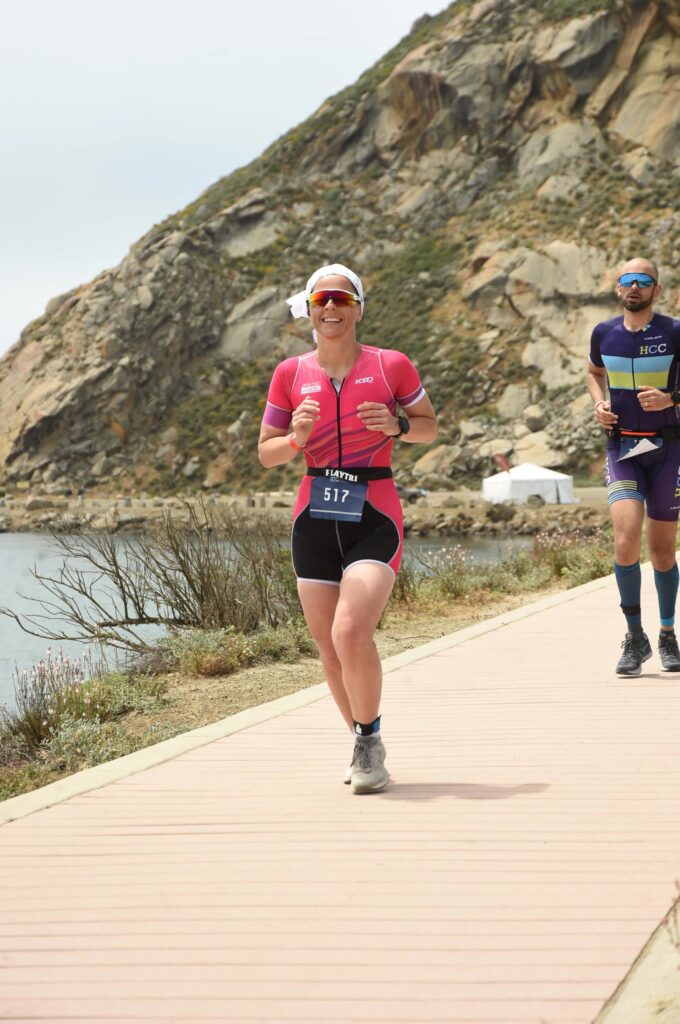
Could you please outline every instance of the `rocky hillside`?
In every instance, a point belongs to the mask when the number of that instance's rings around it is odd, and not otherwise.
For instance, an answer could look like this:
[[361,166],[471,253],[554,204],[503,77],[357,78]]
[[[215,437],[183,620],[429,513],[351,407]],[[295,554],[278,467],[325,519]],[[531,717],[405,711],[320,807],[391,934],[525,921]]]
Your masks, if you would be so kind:
[[[680,212],[674,208],[680,181],[680,0],[461,0],[433,18],[423,17],[395,50],[246,167],[219,181],[194,202],[136,242],[120,265],[49,304],[0,363],[0,406],[3,410],[0,482],[57,491],[68,488],[164,491],[253,487],[264,480],[254,449],[269,376],[277,359],[310,346],[308,324],[289,320],[284,300],[321,263],[339,259],[363,274],[368,294],[362,339],[402,349],[415,358],[443,423],[439,444],[426,452],[404,445],[398,456],[403,477],[453,486],[489,470],[493,453],[572,470],[583,478],[599,474],[601,444],[584,393],[583,373],[591,325],[615,313],[612,292],[616,262],[635,254],[650,254],[662,265],[666,312],[678,312]],[[291,481],[289,469],[268,473],[268,487]]]

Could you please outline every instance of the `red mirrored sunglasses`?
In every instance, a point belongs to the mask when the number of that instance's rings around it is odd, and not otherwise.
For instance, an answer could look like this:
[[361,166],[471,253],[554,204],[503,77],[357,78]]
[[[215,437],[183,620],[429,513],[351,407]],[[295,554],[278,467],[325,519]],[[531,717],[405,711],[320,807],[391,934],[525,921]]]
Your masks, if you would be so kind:
[[325,307],[330,300],[336,307],[347,306],[354,306],[360,303],[360,299],[355,293],[336,289],[323,289],[314,292],[310,295],[308,301],[310,306],[321,307]]

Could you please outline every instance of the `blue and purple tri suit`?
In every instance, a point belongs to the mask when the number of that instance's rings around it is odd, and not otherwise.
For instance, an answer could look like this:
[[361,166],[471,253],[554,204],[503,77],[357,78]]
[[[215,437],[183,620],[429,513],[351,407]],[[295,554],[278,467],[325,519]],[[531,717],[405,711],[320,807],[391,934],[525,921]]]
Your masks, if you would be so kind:
[[[616,428],[607,445],[605,480],[610,504],[620,499],[632,499],[647,503],[647,516],[654,520],[677,521],[680,508],[680,440],[662,436],[661,431],[680,427],[680,406],[646,412],[641,406],[638,397],[640,385],[648,385],[669,393],[680,388],[680,321],[655,312],[646,327],[633,332],[624,327],[622,315],[599,324],[592,330],[590,360],[593,365],[606,370],[612,410],[618,417]],[[655,449],[626,457],[643,438]]]

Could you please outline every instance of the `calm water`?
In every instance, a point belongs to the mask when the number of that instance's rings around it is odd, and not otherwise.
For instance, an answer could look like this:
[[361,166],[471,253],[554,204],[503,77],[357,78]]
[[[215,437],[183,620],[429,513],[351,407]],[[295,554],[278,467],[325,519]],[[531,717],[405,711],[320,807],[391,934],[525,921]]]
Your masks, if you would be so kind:
[[[40,610],[28,598],[41,596],[42,589],[30,574],[34,567],[43,574],[55,575],[62,563],[62,555],[57,552],[50,538],[43,534],[17,534],[0,534],[0,607],[6,607],[21,615],[27,612],[33,614]],[[27,634],[10,618],[0,615],[0,703],[13,704],[14,698],[13,674],[16,668],[29,669],[45,655],[50,644],[54,654],[60,646],[66,655],[82,657],[85,650],[84,646],[74,642],[55,643]],[[498,561],[515,551],[531,545],[531,538],[496,538],[465,537],[440,539],[418,538],[407,541],[406,552],[417,556],[418,552],[435,552],[459,543],[476,561]]]
[[[0,605],[22,616],[26,613],[33,614],[41,610],[26,598],[41,596],[42,589],[30,574],[34,566],[37,571],[46,574],[54,574],[62,564],[62,556],[57,554],[49,537],[41,534],[0,534]],[[66,655],[82,657],[87,649],[81,644],[64,642],[59,645],[26,633],[10,618],[0,615],[0,703],[13,704],[14,696],[13,675],[15,668],[28,669],[46,655],[47,649],[51,644],[54,654],[60,645]]]
[[405,545],[405,557],[413,556],[417,561],[418,554],[436,553],[444,548],[461,547],[471,561],[481,563],[497,562],[518,552],[529,549],[533,546],[533,537],[529,536],[503,537],[485,537],[476,535],[472,536],[449,537],[438,539],[430,537],[407,539]]

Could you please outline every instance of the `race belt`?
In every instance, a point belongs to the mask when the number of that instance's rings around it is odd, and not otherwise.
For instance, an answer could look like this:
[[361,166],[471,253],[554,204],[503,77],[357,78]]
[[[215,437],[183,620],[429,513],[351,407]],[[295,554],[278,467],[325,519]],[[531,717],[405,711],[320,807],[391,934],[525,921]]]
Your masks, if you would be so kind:
[[338,467],[307,467],[306,475],[313,477],[332,477],[340,480],[355,481],[367,481],[391,478],[392,474],[391,467],[352,467],[346,470]]
[[655,431],[637,431],[629,430],[615,426],[608,428],[607,432],[609,436],[615,439],[628,437],[637,438],[661,438],[667,441],[676,440],[680,440],[680,425],[664,427]]

